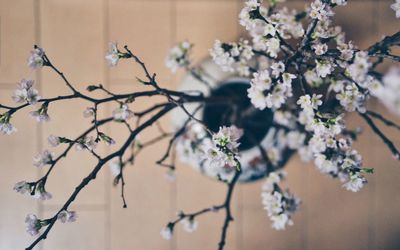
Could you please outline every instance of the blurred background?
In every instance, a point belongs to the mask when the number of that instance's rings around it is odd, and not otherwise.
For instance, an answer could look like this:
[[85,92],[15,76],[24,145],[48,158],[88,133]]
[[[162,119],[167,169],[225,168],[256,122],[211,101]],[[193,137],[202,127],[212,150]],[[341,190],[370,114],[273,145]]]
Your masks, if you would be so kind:
[[[25,62],[34,43],[43,46],[55,65],[63,71],[73,84],[83,91],[87,85],[101,83],[115,93],[144,89],[135,80],[135,76],[141,76],[140,70],[130,62],[125,61],[115,68],[109,68],[103,58],[109,41],[117,41],[122,46],[126,44],[145,61],[151,71],[156,72],[161,86],[176,89],[183,73],[172,76],[164,66],[165,53],[175,42],[188,39],[195,44],[193,58],[198,61],[206,57],[215,39],[234,42],[244,31],[238,24],[238,14],[243,5],[242,0],[0,0],[0,103],[12,104],[11,96],[17,82],[23,78],[34,78],[41,95],[47,97],[68,93],[68,89],[58,77],[47,68],[37,71],[29,70]],[[355,146],[363,155],[366,167],[375,167],[375,174],[368,177],[369,184],[360,192],[355,194],[344,190],[339,182],[319,173],[312,164],[303,164],[296,155],[286,167],[288,178],[284,185],[302,198],[303,204],[294,218],[295,225],[282,232],[273,231],[260,199],[260,182],[239,185],[234,193],[233,212],[235,220],[229,229],[226,249],[245,250],[274,249],[400,249],[400,164],[394,160],[388,150],[357,116],[347,118],[349,125],[365,127],[365,131]],[[162,227],[176,216],[178,210],[190,212],[222,202],[225,197],[225,186],[200,175],[189,166],[178,164],[174,183],[165,178],[166,170],[153,163],[160,158],[167,143],[163,142],[143,152],[137,160],[135,166],[127,168],[125,173],[128,208],[123,209],[119,188],[112,187],[112,179],[108,167],[81,193],[71,208],[79,213],[78,222],[62,225],[57,223],[46,241],[37,248],[44,250],[80,249],[84,250],[167,249],[217,249],[224,213],[213,213],[198,218],[200,228],[192,234],[184,232],[179,224],[172,241],[164,241],[159,234]],[[47,189],[55,196],[52,200],[40,202],[15,193],[11,187],[20,180],[34,181],[43,175],[43,171],[32,166],[32,157],[41,150],[48,148],[47,137],[51,134],[75,137],[89,125],[89,120],[82,119],[82,111],[89,104],[72,101],[50,106],[52,122],[39,125],[23,111],[13,117],[19,132],[10,136],[0,136],[0,250],[23,249],[34,240],[25,231],[24,219],[26,214],[32,212],[43,218],[53,215],[62,205],[82,179],[91,171],[94,161],[87,153],[72,151],[68,159],[62,160],[49,179]],[[350,0],[347,7],[338,8],[334,19],[361,48],[366,48],[385,34],[392,34],[400,28],[400,22],[389,7],[393,0]],[[118,125],[112,125],[103,130],[118,140],[126,136]],[[399,123],[400,119],[390,114],[372,99],[369,109],[380,112]],[[379,127],[400,146],[400,136],[397,130]],[[153,103],[154,99],[137,100],[132,107],[137,111]],[[302,9],[307,1],[293,0],[286,3],[288,7]],[[141,140],[154,136],[157,128],[151,128],[142,135]],[[104,105],[101,116],[108,116],[113,107]],[[98,148],[103,153],[112,152],[118,145],[111,148]],[[166,118],[161,125],[169,129],[170,120]]]

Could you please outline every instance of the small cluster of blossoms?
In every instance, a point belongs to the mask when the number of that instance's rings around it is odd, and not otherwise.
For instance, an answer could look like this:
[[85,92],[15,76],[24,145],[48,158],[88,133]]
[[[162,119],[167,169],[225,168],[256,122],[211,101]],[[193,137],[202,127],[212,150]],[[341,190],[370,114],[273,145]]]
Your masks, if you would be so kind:
[[36,121],[40,123],[45,122],[49,122],[51,119],[48,113],[48,104],[46,103],[44,103],[38,110],[34,111],[32,111],[29,113],[31,117],[35,119]]
[[283,191],[279,186],[279,184],[284,178],[286,174],[283,172],[271,172],[262,187],[262,203],[265,209],[272,222],[272,227],[277,230],[282,230],[289,226],[293,225],[293,221],[291,219],[292,215],[296,212],[300,204],[300,200],[292,194],[287,191]]
[[165,65],[174,73],[176,72],[178,68],[186,67],[189,66],[190,62],[189,57],[190,52],[193,45],[187,41],[183,41],[171,48],[165,60]]
[[305,130],[311,132],[311,137],[308,141],[307,147],[308,155],[312,155],[314,159],[314,163],[321,172],[335,177],[339,177],[342,182],[346,182],[343,187],[356,193],[362,188],[366,182],[365,178],[362,174],[363,172],[367,173],[371,171],[362,167],[361,157],[356,150],[351,148],[352,140],[349,138],[337,138],[344,127],[342,117],[318,112],[318,108],[323,102],[319,99],[323,96],[314,94],[311,98],[309,95],[301,96],[297,102],[303,110],[299,113],[298,122],[304,126]]
[[108,63],[110,67],[117,66],[118,63],[121,58],[129,58],[132,56],[128,53],[125,53],[121,52],[118,48],[117,43],[113,42],[114,43],[109,43],[109,49],[106,54],[105,58]]
[[[282,8],[272,15],[268,15],[268,9],[261,5],[261,1],[247,1],[245,6],[239,14],[239,23],[248,30],[252,40],[254,50],[259,51],[265,51],[271,58],[276,58],[281,50],[281,42],[280,38],[288,39],[291,38],[299,38],[305,33],[301,23],[296,21],[297,12],[293,11],[289,12],[287,8]],[[274,1],[275,3],[279,1]]]
[[[186,216],[181,212],[179,212],[178,215],[181,219],[179,223],[182,224],[184,231],[191,233],[195,231],[198,227],[198,221],[195,220],[194,217],[190,216]],[[161,237],[166,240],[170,240],[172,238],[175,225],[176,224],[170,223],[162,229],[160,233]]]
[[[31,236],[35,236],[40,233],[41,228],[46,227],[51,221],[51,219],[43,220],[39,219],[36,215],[32,214],[28,214],[25,219],[26,226],[26,230]],[[57,220],[58,220],[63,223],[76,221],[77,215],[75,211],[70,211],[62,210],[57,216]]]
[[53,153],[47,150],[44,150],[44,151],[38,154],[34,157],[34,163],[33,165],[37,167],[42,167],[44,166],[52,163],[54,155]]
[[285,65],[281,62],[276,62],[271,65],[270,69],[265,69],[261,71],[254,73],[251,82],[251,86],[248,90],[248,96],[255,107],[261,110],[265,109],[266,107],[274,109],[278,109],[286,102],[287,98],[292,97],[292,80],[296,78],[296,76],[290,73],[285,72]]
[[86,149],[90,151],[91,151],[95,150],[98,144],[96,140],[93,136],[86,136],[88,137],[84,137],[78,140],[75,146],[76,150],[80,151]]
[[63,210],[57,215],[57,219],[61,222],[64,223],[71,222],[75,222],[77,218],[77,213],[74,211],[70,211]]
[[7,112],[3,114],[0,114],[0,132],[6,135],[9,135],[17,131],[17,129],[10,123],[11,115]]
[[[317,19],[323,21],[328,20],[328,18],[334,15],[334,14],[330,5],[320,0],[316,0],[310,4],[309,16],[313,19]],[[346,1],[335,1],[338,2],[343,2],[345,5]]]
[[41,228],[48,225],[49,221],[45,220],[42,220],[38,219],[36,215],[32,214],[28,214],[25,219],[26,227],[26,231],[32,236],[34,236],[38,234]]
[[30,56],[28,59],[28,66],[34,69],[40,68],[46,65],[46,62],[43,57],[44,57],[45,53],[44,49],[43,49],[39,47],[35,46],[34,50],[32,51]]
[[185,131],[177,138],[176,145],[177,154],[183,162],[189,163],[200,171],[213,178],[225,181],[232,179],[236,170],[240,168],[238,149],[240,143],[238,142],[243,133],[243,131],[234,126],[226,127],[220,127],[219,132],[210,137],[208,133],[203,126],[197,123],[189,123],[186,127]]
[[[41,97],[40,97],[38,92],[33,86],[35,81],[23,79],[16,85],[18,86],[13,95],[12,98],[16,103],[27,103],[31,105],[35,104],[39,101]],[[0,115],[0,132],[6,135],[10,135],[18,130],[10,123],[11,117],[11,113],[7,112]],[[45,111],[43,112],[44,109],[39,109],[41,110],[31,112],[30,115],[39,121],[46,120],[38,113],[45,113],[48,118],[47,111],[47,105]]]
[[110,43],[109,46],[109,50],[104,58],[108,61],[110,67],[111,66],[116,66],[118,63],[121,56],[121,54],[118,49],[116,43]]
[[13,100],[18,103],[22,103],[26,102],[32,105],[36,104],[41,97],[39,96],[38,92],[34,87],[33,89],[34,82],[35,81],[31,80],[22,79],[20,83],[19,82],[18,87],[15,91],[13,96],[12,97]]
[[239,140],[243,134],[243,130],[238,128],[235,126],[226,127],[220,127],[219,132],[213,135],[212,142],[205,151],[205,160],[211,168],[221,168],[226,167],[230,168],[239,167],[238,157],[237,154],[238,154]]
[[36,199],[43,200],[48,200],[52,198],[52,197],[51,193],[47,192],[45,188],[44,184],[41,180],[38,184],[33,183],[29,183],[25,181],[21,181],[15,184],[13,189],[18,193],[24,194],[28,194],[32,197]]
[[134,113],[129,109],[128,105],[124,104],[125,105],[121,105],[118,109],[117,107],[112,113],[114,120],[123,122],[133,117],[134,115]]
[[[370,93],[375,96],[390,110],[394,113],[400,115],[400,94],[399,96],[400,90],[400,68],[391,68],[386,75],[382,78],[382,85],[378,84],[374,86],[377,86]],[[400,1],[399,4],[400,6]]]
[[249,62],[253,55],[252,48],[247,40],[243,40],[238,43],[223,43],[218,40],[216,40],[212,49],[210,49],[210,54],[216,64],[220,66],[223,71],[228,72],[238,72],[238,74],[242,76],[246,76],[250,75],[250,71]]

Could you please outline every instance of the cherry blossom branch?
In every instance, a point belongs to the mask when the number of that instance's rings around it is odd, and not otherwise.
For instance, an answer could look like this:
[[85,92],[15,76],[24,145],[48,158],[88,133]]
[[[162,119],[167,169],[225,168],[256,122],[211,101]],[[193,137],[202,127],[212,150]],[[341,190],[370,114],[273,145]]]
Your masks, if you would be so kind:
[[219,205],[216,205],[202,209],[198,211],[191,213],[185,213],[182,211],[178,213],[178,218],[172,221],[167,224],[166,228],[172,232],[174,229],[177,223],[181,222],[186,219],[191,223],[193,223],[196,217],[211,212],[217,212],[223,209],[225,210],[225,218],[223,222],[223,226],[222,227],[220,240],[218,244],[218,249],[223,250],[226,242],[226,237],[229,226],[231,221],[233,221],[233,218],[231,210],[231,202],[234,188],[241,174],[241,170],[236,170],[233,177],[231,181],[227,183],[227,192],[226,197],[223,203]]
[[362,118],[363,118],[373,131],[373,132],[377,134],[387,146],[389,148],[393,155],[395,159],[400,160],[400,154],[398,150],[395,146],[393,142],[385,136],[368,115],[368,114],[363,113],[359,113]]
[[386,125],[390,127],[393,127],[399,130],[400,130],[400,125],[397,124],[390,120],[389,120],[381,115],[382,114],[377,113],[373,111],[366,111],[366,112],[368,115],[373,117],[379,120],[385,124]]
[[129,137],[120,149],[109,155],[104,158],[101,158],[95,167],[88,176],[84,178],[80,184],[76,187],[74,192],[72,193],[70,197],[62,207],[53,217],[49,219],[49,223],[43,233],[29,246],[25,249],[30,250],[34,248],[39,242],[45,239],[57,220],[57,215],[61,212],[68,209],[70,205],[76,198],[82,189],[92,181],[96,178],[97,174],[101,169],[105,163],[116,157],[119,157],[124,154],[125,151],[140,132],[150,126],[159,119],[170,111],[173,107],[165,107],[141,125],[131,133]]
[[384,54],[388,52],[388,50],[391,46],[400,45],[400,31],[397,32],[392,35],[388,36],[387,36],[380,41],[374,44],[368,48],[368,54],[372,56],[379,52],[383,53]]
[[223,204],[226,213],[225,218],[223,225],[218,249],[220,250],[224,249],[224,248],[226,241],[226,237],[228,228],[231,221],[233,221],[233,217],[231,211],[231,203],[233,191],[241,173],[240,167],[239,170],[236,171],[234,176],[232,180],[228,185],[228,189],[226,198],[224,203]]
[[87,136],[87,135],[98,127],[104,125],[109,122],[113,121],[113,118],[107,118],[95,122],[95,125],[94,125],[88,129],[74,140],[69,140],[69,145],[63,153],[61,154],[54,160],[46,173],[40,180],[46,181],[49,175],[52,171],[54,167],[61,159],[66,157],[68,153],[75,144],[81,139]]

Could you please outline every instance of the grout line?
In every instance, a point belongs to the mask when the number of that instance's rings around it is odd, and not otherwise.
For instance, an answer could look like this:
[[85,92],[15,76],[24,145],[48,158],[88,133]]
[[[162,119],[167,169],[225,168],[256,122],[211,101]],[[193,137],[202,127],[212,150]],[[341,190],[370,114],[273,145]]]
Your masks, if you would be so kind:
[[0,89],[7,90],[11,90],[15,89],[15,83],[1,82],[0,83]]
[[[111,215],[111,190],[110,186],[111,180],[111,176],[109,171],[104,171],[104,184],[105,188],[104,195],[104,200],[105,204],[104,209],[105,213],[104,214],[104,233],[105,231],[104,240],[104,249],[111,250],[111,239],[112,241],[111,232],[111,222],[112,224]],[[109,14],[110,13],[109,6],[109,0],[103,0],[103,45],[104,51],[107,50],[110,37],[110,33]],[[106,61],[104,59],[103,68],[103,78],[104,86],[108,89],[110,89],[110,73],[109,68]],[[108,115],[110,112],[110,108],[109,104],[105,104],[104,110]],[[110,134],[110,126],[105,126],[106,134]],[[105,152],[110,153],[110,149],[108,147]]]
[[2,37],[2,27],[3,21],[2,23],[2,18],[0,15],[0,66],[1,68],[3,54],[2,52],[3,46],[2,41],[1,43]]
[[[42,41],[41,40],[42,36],[41,31],[41,11],[40,13],[41,4],[40,0],[35,0],[33,7],[34,29],[34,43],[40,45]],[[38,151],[41,151],[43,148],[43,129],[42,124],[38,123],[36,123],[36,135],[37,144],[36,146]],[[37,86],[39,92],[42,92],[42,74],[40,70],[36,70],[38,71],[35,71],[35,75]],[[44,215],[44,206],[42,202],[38,201],[37,205],[38,213],[39,218],[42,218]],[[42,177],[42,171],[39,167],[37,170],[37,175],[38,179]],[[40,243],[38,247],[39,250],[43,250],[44,248],[44,243]]]
[[[172,46],[176,43],[177,37],[177,7],[176,0],[170,0],[170,45]],[[176,178],[175,181],[171,182],[170,187],[170,217],[173,218],[177,209],[177,185],[178,180]],[[177,245],[179,235],[175,234],[170,243],[170,244],[169,248],[172,250],[176,250],[178,245],[178,243]],[[172,75],[170,75],[170,79],[174,86],[176,86],[176,76]]]
[[[83,211],[104,211],[107,205],[108,204],[75,204],[77,205],[73,205],[74,209],[80,210]],[[48,204],[43,206],[43,211],[47,212],[50,211],[58,211],[62,204]]]
[[[175,0],[173,1],[180,2],[185,2],[189,3],[198,2],[228,2],[233,0]],[[115,0],[113,1],[120,2],[146,2],[144,3],[153,2],[165,2],[165,0]],[[352,2],[368,2],[366,1],[372,2],[376,1],[379,2],[392,2],[395,0],[349,0]],[[304,2],[305,1],[309,3],[313,2],[310,0],[286,0],[286,3],[300,2]],[[243,2],[246,0],[238,0]]]

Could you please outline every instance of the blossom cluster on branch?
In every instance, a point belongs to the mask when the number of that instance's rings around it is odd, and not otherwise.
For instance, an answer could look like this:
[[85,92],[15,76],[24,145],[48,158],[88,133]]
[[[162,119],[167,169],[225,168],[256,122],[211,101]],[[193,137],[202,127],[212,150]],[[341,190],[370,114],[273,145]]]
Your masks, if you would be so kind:
[[[217,39],[210,51],[211,58],[223,71],[248,79],[247,96],[256,111],[269,110],[273,113],[272,124],[264,124],[276,128],[274,136],[275,144],[267,148],[257,145],[262,157],[256,161],[264,167],[266,179],[262,189],[262,204],[271,220],[273,229],[281,230],[293,224],[293,216],[301,201],[288,191],[281,189],[280,185],[286,174],[278,170],[295,151],[305,161],[312,161],[320,172],[340,180],[345,189],[356,192],[362,189],[367,182],[367,174],[373,173],[373,169],[362,165],[362,157],[352,145],[360,131],[346,127],[345,114],[352,113],[359,115],[388,148],[396,160],[400,160],[400,154],[395,144],[375,125],[375,119],[394,129],[400,130],[400,126],[367,108],[368,99],[376,98],[395,114],[400,114],[400,68],[393,67],[383,74],[376,68],[385,61],[400,62],[400,56],[392,53],[392,47],[400,46],[400,31],[381,40],[365,49],[360,49],[351,41],[347,41],[342,28],[333,24],[334,9],[347,5],[347,0],[315,0],[301,12],[278,6],[284,0],[247,0],[239,15],[239,23],[248,31],[248,35],[237,42],[222,42]],[[12,117],[24,109],[33,108],[28,114],[38,122],[50,122],[52,104],[74,100],[82,100],[89,104],[82,114],[88,121],[89,127],[74,139],[61,135],[49,135],[48,142],[50,147],[63,147],[63,151],[57,155],[46,149],[33,157],[33,165],[46,170],[44,175],[35,181],[21,181],[15,184],[14,191],[42,200],[51,199],[53,195],[46,190],[46,183],[60,161],[66,157],[73,148],[87,153],[97,161],[94,167],[76,187],[60,209],[52,217],[42,219],[30,213],[25,219],[27,232],[33,236],[40,234],[27,249],[33,249],[38,243],[46,238],[56,222],[66,223],[76,221],[77,213],[68,209],[79,194],[97,175],[104,166],[108,165],[114,178],[113,185],[120,185],[123,207],[127,207],[124,175],[127,164],[133,164],[142,150],[169,137],[168,145],[162,157],[155,162],[172,173],[175,169],[175,155],[177,151],[184,160],[202,163],[208,174],[227,186],[226,198],[218,205],[213,205],[192,213],[179,212],[176,219],[168,223],[161,231],[162,238],[171,239],[176,223],[181,223],[187,232],[193,232],[198,226],[197,217],[210,212],[225,211],[218,249],[223,249],[226,244],[226,235],[233,216],[231,210],[231,202],[234,189],[243,171],[241,161],[240,143],[245,130],[232,124],[220,124],[219,131],[212,131],[195,113],[207,104],[222,103],[237,106],[231,95],[220,98],[205,95],[201,92],[169,90],[163,87],[141,59],[126,46],[119,48],[116,43],[111,43],[105,58],[110,66],[117,66],[121,60],[130,60],[139,65],[145,76],[135,79],[149,89],[145,91],[134,91],[116,95],[101,84],[87,86],[87,92],[79,91],[51,61],[44,49],[35,45],[28,59],[28,66],[34,69],[47,69],[58,75],[63,81],[70,94],[51,97],[42,97],[31,80],[24,79],[19,82],[12,98],[17,106],[0,105],[0,133],[11,135],[18,131],[12,122]],[[165,61],[166,65],[174,73],[180,68],[211,89],[206,72],[199,66],[192,63],[190,56],[193,44],[185,40],[170,49]],[[182,111],[187,121],[173,131],[164,131],[159,120],[175,109]],[[111,123],[118,123],[124,126],[129,133],[118,148],[112,135],[104,133],[104,126]],[[132,103],[157,96],[164,99],[143,110],[132,109]],[[140,141],[139,135],[153,125],[157,126],[159,134],[148,141]],[[98,119],[98,112],[105,104],[116,105],[108,118]],[[103,155],[96,151],[99,142],[111,147],[111,153]],[[400,16],[400,1],[390,6]],[[90,92],[102,92],[106,96],[101,98],[93,97]],[[193,111],[187,108],[186,104],[198,105]]]

